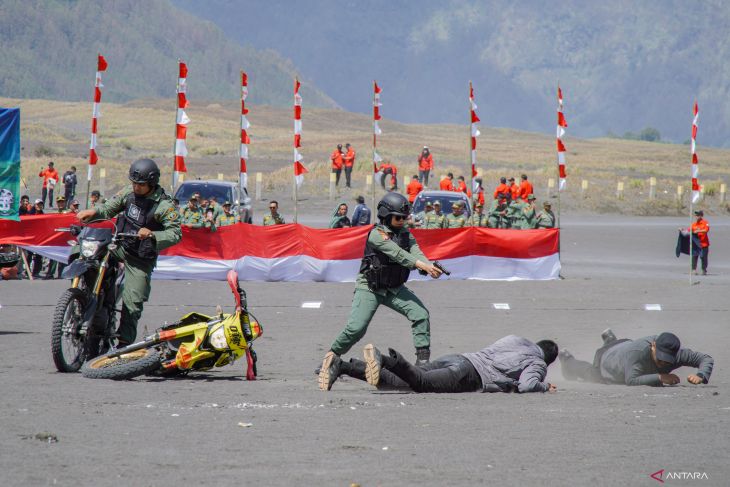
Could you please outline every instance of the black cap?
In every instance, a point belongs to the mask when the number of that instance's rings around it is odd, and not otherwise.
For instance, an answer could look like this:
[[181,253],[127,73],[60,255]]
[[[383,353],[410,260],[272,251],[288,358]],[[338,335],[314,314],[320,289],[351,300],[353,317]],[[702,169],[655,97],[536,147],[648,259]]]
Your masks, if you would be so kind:
[[664,332],[657,336],[655,341],[656,347],[656,359],[673,364],[675,364],[677,356],[680,350],[680,341],[678,337],[672,333]]
[[91,193],[92,196],[95,196],[100,197],[101,195],[100,191],[96,190],[93,190]]
[[694,215],[697,216],[704,216],[704,214],[702,210],[696,210],[698,211],[694,211]]

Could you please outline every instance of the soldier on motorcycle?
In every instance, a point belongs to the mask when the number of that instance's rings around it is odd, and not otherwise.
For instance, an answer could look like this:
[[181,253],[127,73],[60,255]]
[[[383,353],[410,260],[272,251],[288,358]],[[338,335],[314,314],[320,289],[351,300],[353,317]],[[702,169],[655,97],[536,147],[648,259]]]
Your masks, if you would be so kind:
[[158,252],[179,242],[182,237],[179,214],[170,197],[159,184],[160,170],[152,159],[141,159],[131,163],[128,176],[133,185],[124,189],[104,204],[78,213],[77,218],[83,222],[100,218],[108,219],[118,215],[116,226],[118,232],[136,232],[139,239],[132,241],[125,241],[111,252],[117,259],[125,264],[125,279],[122,294],[122,312],[118,331],[120,347],[133,342],[136,338],[138,321],[141,316],[144,302],[149,299],[151,274],[156,264]]

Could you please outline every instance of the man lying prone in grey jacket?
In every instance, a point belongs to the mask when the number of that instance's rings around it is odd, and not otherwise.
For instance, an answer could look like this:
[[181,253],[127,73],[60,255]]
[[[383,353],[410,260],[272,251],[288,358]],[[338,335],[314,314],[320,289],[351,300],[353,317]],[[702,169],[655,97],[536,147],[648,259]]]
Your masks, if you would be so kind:
[[625,339],[617,340],[612,331],[608,329],[603,332],[604,345],[595,352],[593,364],[575,359],[571,353],[566,350],[560,351],[560,359],[563,376],[568,380],[581,380],[600,383],[655,386],[674,385],[680,383],[680,378],[671,372],[679,367],[686,366],[697,368],[698,372],[687,377],[688,382],[692,384],[707,384],[713,369],[714,361],[712,357],[706,354],[681,347],[679,338],[675,335],[667,332],[634,340]]
[[455,393],[480,391],[485,392],[551,392],[556,390],[555,386],[545,381],[548,366],[557,359],[558,345],[549,339],[534,343],[524,338],[511,335],[501,339],[478,352],[444,356],[418,367],[411,364],[396,351],[390,348],[388,354],[383,354],[370,343],[363,350],[365,361],[353,359],[346,363],[338,357],[329,367],[329,387],[342,373],[365,381],[379,388],[409,389],[418,392]]

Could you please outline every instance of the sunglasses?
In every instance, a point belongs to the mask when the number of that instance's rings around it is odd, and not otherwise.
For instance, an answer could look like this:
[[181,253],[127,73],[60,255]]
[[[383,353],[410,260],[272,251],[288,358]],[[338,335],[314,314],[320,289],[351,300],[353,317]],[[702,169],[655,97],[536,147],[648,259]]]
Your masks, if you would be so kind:
[[276,210],[277,208],[277,206],[270,206],[269,209],[271,209]]
[[393,220],[397,221],[401,221],[406,219],[406,217],[399,215],[393,215]]

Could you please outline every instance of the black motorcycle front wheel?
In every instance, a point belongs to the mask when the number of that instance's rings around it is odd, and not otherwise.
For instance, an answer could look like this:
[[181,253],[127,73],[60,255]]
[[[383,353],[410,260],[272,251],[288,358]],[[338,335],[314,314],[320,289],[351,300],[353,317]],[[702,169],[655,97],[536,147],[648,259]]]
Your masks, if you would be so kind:
[[85,293],[79,289],[72,288],[66,290],[60,297],[55,308],[52,325],[52,338],[51,342],[53,359],[58,372],[77,372],[81,367],[85,358],[85,338],[81,333],[84,311],[87,301]]
[[85,362],[81,371],[84,377],[98,379],[126,380],[149,373],[155,370],[159,369],[162,359],[160,352],[151,348],[139,350],[122,354],[117,357],[110,357],[111,354],[103,355]]

